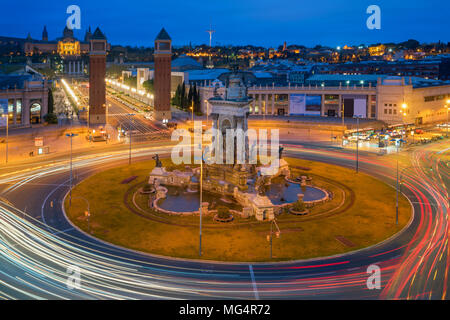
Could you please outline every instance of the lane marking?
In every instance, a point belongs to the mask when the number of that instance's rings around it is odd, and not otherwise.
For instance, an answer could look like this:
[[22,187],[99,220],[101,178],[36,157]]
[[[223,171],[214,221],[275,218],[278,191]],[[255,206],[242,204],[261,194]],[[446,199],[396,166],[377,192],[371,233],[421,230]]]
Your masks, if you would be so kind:
[[52,233],[55,235],[62,233],[64,233],[74,230],[74,228],[72,227],[67,229],[59,231]]

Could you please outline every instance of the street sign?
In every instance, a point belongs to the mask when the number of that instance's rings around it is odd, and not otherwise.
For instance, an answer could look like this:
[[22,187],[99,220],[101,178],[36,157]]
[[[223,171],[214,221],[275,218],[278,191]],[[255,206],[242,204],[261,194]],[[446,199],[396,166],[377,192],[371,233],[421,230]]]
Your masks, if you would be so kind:
[[35,146],[38,147],[43,147],[44,145],[44,141],[43,137],[35,137]]

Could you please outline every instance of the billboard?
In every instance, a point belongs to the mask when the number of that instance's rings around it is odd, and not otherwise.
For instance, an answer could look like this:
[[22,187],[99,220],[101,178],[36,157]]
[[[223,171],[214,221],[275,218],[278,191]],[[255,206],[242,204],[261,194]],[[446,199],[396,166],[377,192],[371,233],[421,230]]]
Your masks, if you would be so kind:
[[322,99],[321,95],[307,95],[306,98],[306,110],[305,114],[314,115],[320,115],[321,111],[321,107]]
[[289,102],[289,106],[290,114],[293,115],[303,115],[305,112],[305,104],[306,106],[305,99],[305,95],[303,94],[291,94],[290,97]]
[[367,107],[366,100],[367,99],[355,99],[354,102],[354,116],[365,118],[367,118],[366,105]]
[[321,116],[321,105],[322,99],[321,95],[316,95],[294,94],[290,94],[290,115],[312,115]]

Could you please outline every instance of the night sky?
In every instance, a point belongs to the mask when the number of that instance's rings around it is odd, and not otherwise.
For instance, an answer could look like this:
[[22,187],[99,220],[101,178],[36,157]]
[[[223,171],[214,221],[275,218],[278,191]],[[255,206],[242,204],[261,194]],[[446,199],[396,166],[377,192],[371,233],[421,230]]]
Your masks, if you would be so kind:
[[[211,22],[216,32],[213,39],[213,45],[239,45],[248,44],[277,47],[284,42],[313,46],[317,44],[332,46],[371,44],[382,42],[398,42],[414,39],[424,42],[450,41],[450,0],[411,0],[407,1],[391,0],[346,0],[341,1],[335,0],[226,0],[216,1],[185,0],[139,1],[94,0],[49,1],[24,0],[20,1],[2,1],[0,15],[0,36],[26,37],[29,31],[34,39],[41,39],[43,24],[47,25],[50,40],[60,37],[67,18],[66,9],[71,3],[81,7],[81,31],[75,30],[75,37],[82,38],[88,26],[100,26],[112,44],[151,46],[157,33],[164,26],[172,38],[174,45],[209,43],[207,31]],[[367,30],[366,23],[368,16],[366,10],[371,3],[381,6],[381,30]]]

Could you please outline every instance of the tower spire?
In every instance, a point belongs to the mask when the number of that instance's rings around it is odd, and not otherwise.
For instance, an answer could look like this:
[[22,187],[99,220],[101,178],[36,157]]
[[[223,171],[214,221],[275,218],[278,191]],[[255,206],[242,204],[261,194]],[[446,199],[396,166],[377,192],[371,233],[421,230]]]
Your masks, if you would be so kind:
[[210,49],[209,60],[207,67],[208,68],[212,68],[214,67],[212,63],[212,55],[211,51],[212,45],[212,36],[216,31],[212,29],[212,25],[210,23],[210,27],[209,30],[205,31],[209,34],[209,45]]

